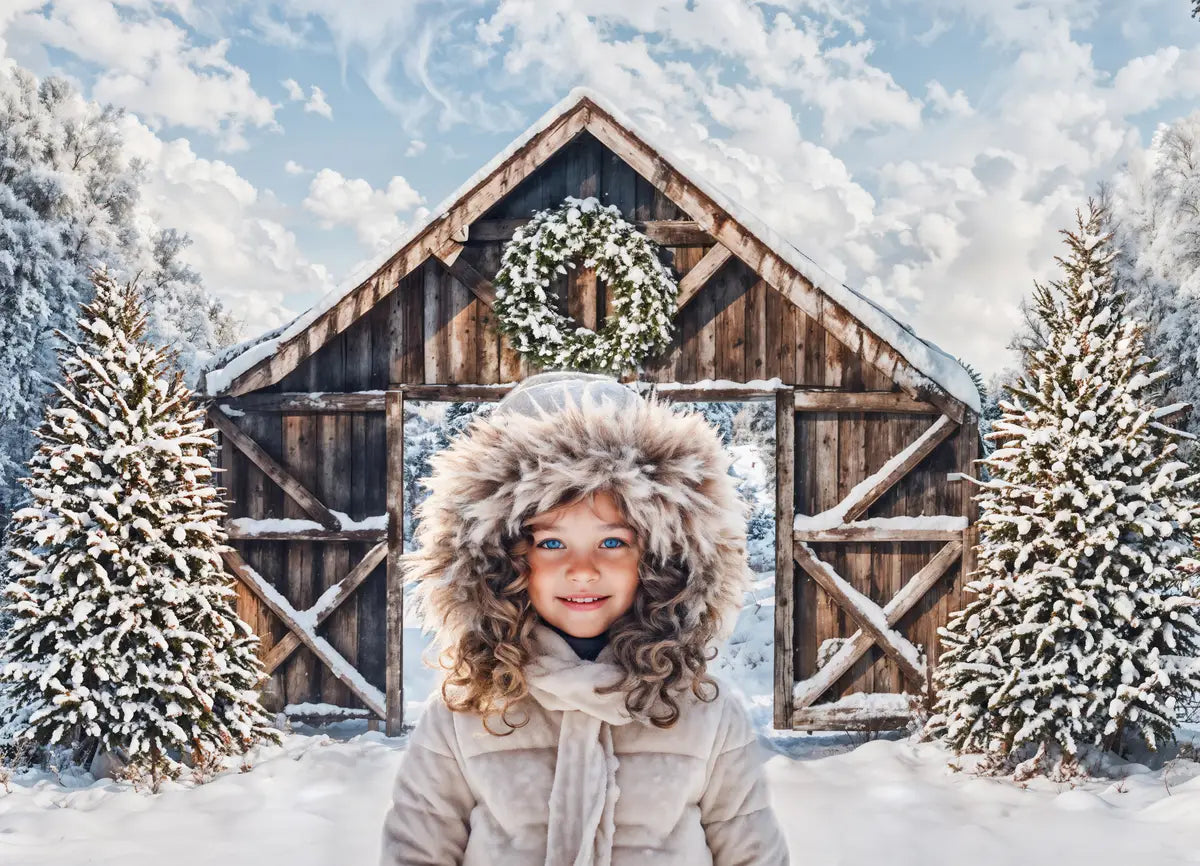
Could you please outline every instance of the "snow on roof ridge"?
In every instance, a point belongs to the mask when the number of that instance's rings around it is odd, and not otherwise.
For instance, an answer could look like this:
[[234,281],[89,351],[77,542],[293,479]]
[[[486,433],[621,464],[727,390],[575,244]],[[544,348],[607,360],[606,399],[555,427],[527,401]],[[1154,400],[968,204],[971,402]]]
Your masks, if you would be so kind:
[[[976,412],[981,411],[979,396],[973,380],[959,361],[934,344],[917,336],[914,330],[868,297],[840,282],[759,217],[718,188],[686,171],[687,162],[665,148],[603,94],[590,87],[577,86],[430,211],[429,217],[383,247],[383,252],[365,262],[302,314],[288,323],[242,345],[246,349],[230,358],[228,352],[217,357],[200,375],[206,394],[214,395],[228,388],[233,380],[301,331],[357,287],[401,249],[444,216],[455,203],[511,157],[521,147],[586,98],[648,144],[698,188],[818,288],[844,308],[874,334],[897,350],[920,373]],[[896,379],[903,379],[904,371],[896,371]]]

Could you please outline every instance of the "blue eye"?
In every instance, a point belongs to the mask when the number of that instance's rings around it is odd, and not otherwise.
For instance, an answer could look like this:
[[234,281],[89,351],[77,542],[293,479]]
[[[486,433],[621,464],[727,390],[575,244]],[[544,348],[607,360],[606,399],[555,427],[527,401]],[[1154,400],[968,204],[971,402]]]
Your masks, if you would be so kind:
[[[624,540],[616,537],[608,537],[602,541],[602,548],[613,550],[628,546]],[[538,543],[534,546],[548,550],[558,550],[565,549],[562,545],[562,541],[552,538],[548,538]],[[616,542],[616,545],[608,545],[609,541]],[[549,545],[559,545],[557,546],[547,546]]]

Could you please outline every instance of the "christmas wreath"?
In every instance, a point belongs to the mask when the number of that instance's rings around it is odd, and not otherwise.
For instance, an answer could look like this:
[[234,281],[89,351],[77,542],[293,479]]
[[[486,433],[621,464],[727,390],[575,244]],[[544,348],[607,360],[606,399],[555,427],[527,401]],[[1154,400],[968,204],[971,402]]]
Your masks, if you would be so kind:
[[[508,337],[514,349],[543,367],[618,371],[638,364],[645,356],[668,347],[672,338],[671,321],[679,288],[668,270],[658,259],[655,244],[624,220],[616,206],[602,206],[594,196],[584,199],[568,197],[558,208],[537,212],[530,222],[517,230],[504,250],[495,282],[497,328]],[[612,311],[600,332],[577,326],[559,312],[548,296],[552,278],[578,266],[594,268],[598,279],[604,281],[612,298]]]

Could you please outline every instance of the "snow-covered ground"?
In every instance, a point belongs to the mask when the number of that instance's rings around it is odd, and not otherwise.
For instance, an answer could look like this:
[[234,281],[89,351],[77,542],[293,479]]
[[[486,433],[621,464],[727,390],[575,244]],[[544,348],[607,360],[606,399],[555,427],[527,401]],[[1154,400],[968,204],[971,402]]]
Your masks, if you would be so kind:
[[[1038,781],[1023,789],[1013,783],[950,772],[942,747],[896,739],[858,740],[844,733],[785,734],[765,740],[777,752],[765,766],[774,802],[796,864],[891,866],[969,863],[973,866],[1180,864],[1200,862],[1200,764],[1184,760],[1154,771],[1132,765],[1124,782],[1096,782],[1074,787]],[[290,733],[282,747],[261,748],[250,754],[254,769],[242,774],[235,765],[208,784],[192,788],[169,782],[157,796],[132,791],[129,786],[78,774],[58,780],[42,772],[13,779],[0,797],[0,862],[8,866],[202,866],[334,866],[373,866],[377,863],[379,830],[405,740],[367,731],[362,722],[346,722],[319,733]],[[1200,740],[1200,730],[1182,732]]]

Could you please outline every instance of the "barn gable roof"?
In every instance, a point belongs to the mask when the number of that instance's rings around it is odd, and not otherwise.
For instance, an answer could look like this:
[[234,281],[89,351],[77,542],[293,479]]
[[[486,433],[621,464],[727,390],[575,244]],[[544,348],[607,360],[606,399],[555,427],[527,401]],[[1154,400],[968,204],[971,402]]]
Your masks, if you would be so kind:
[[939,405],[950,414],[961,417],[963,407],[980,412],[978,392],[963,365],[870,300],[835,279],[757,217],[707,181],[685,172],[679,160],[602,96],[588,89],[576,88],[434,209],[428,219],[390,246],[392,251],[363,266],[294,321],[217,356],[202,375],[200,386],[207,395],[240,395],[275,383],[366,312],[399,284],[401,278],[457,239],[471,223],[578,134],[589,131],[648,180],[782,294],[820,323],[853,351],[857,351],[909,393]]

